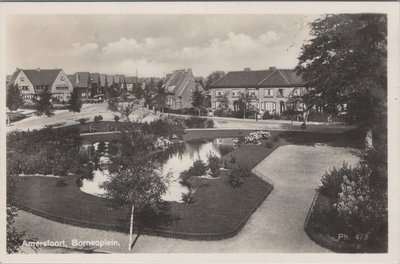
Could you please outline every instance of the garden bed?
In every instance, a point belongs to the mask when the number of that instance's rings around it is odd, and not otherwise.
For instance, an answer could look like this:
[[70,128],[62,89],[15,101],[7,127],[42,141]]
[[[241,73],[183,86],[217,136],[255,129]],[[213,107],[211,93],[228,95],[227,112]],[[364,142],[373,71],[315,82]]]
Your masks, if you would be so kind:
[[355,243],[347,233],[338,231],[338,224],[335,218],[329,212],[334,209],[332,207],[332,202],[328,197],[317,191],[304,225],[305,231],[311,240],[323,247],[327,248],[338,253],[366,253],[370,251],[376,253],[388,252],[382,249],[367,249],[362,247],[360,243]]
[[[156,216],[145,213],[137,217],[135,223],[136,232],[138,227],[138,221],[142,222],[140,232],[142,233],[191,239],[220,239],[236,235],[251,215],[272,190],[272,186],[255,176],[249,177],[242,187],[233,189],[228,182],[229,178],[226,171],[222,171],[219,179],[212,180],[193,177],[188,180],[193,188],[197,190],[194,196],[194,203],[189,205],[175,202],[166,202],[160,215]],[[109,200],[82,192],[76,184],[77,176],[68,176],[64,178],[68,185],[64,187],[56,187],[57,179],[38,177],[25,177],[16,185],[15,203],[22,209],[52,220],[79,226],[118,231],[127,233],[129,229],[129,208],[111,209],[112,204]]]

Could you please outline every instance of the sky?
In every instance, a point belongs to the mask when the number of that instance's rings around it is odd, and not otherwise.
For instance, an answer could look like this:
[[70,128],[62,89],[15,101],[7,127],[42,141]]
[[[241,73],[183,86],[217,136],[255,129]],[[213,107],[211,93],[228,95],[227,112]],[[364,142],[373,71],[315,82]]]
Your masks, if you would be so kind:
[[191,68],[195,76],[206,76],[213,71],[220,70],[227,72],[249,68],[256,70],[266,69],[270,67],[287,68],[294,68],[302,46],[309,35],[309,23],[318,17],[317,15],[244,15],[236,14],[192,15],[113,15],[17,15],[8,17],[6,23],[6,68],[9,75],[17,68],[30,69],[43,68],[63,68],[68,75],[78,71],[84,71],[135,76],[137,71],[139,77],[162,77],[176,69]]

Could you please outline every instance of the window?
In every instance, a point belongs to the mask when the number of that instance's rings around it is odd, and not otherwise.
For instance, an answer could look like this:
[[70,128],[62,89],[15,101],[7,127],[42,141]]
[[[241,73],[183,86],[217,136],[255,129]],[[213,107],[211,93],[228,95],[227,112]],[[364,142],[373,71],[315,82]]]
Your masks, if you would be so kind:
[[59,90],[68,90],[69,89],[68,86],[64,85],[63,85],[56,86],[56,89]]
[[61,76],[60,79],[62,81],[66,80],[65,79],[64,76]]
[[232,90],[232,97],[238,97],[239,95],[239,91],[237,90]]
[[273,89],[265,89],[264,92],[264,97],[273,97]]
[[214,109],[220,108],[220,102],[214,102]]
[[222,96],[222,90],[217,90],[216,92],[216,96]]
[[256,96],[256,92],[255,89],[249,89],[249,94],[252,96]]
[[20,91],[28,91],[29,89],[29,87],[27,86],[20,86],[18,87]]
[[276,103],[274,102],[263,102],[261,106],[263,108],[261,109],[267,111],[271,112],[276,111]]
[[283,89],[278,89],[278,95],[279,97],[283,97]]
[[20,81],[23,82],[24,82],[24,77],[20,77]]

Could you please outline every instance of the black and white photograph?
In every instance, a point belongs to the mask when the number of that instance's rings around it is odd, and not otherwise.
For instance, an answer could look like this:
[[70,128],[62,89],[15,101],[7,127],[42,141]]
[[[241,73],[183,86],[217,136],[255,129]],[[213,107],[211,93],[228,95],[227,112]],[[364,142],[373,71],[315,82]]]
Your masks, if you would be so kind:
[[209,254],[228,254],[233,261],[248,261],[256,254],[263,254],[258,262],[269,262],[268,253],[283,254],[281,259],[301,253],[313,253],[323,261],[334,260],[336,256],[362,257],[366,260],[389,264],[399,261],[398,243],[399,197],[398,161],[399,157],[399,3],[340,3],[317,6],[311,3],[169,3],[0,3],[2,34],[1,58],[2,126],[2,161],[4,260],[12,261],[21,257],[28,262],[56,254],[97,254],[88,260],[107,260],[107,254],[130,257],[159,255],[160,262],[178,254],[197,254],[192,263]]

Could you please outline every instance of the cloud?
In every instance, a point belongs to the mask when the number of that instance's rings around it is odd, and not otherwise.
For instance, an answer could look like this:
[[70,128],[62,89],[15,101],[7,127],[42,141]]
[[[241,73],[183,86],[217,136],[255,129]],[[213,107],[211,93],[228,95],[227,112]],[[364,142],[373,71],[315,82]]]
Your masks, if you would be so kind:
[[74,42],[76,43],[72,43],[72,53],[76,55],[85,55],[96,51],[99,49],[99,45],[96,43],[88,43],[82,44],[78,42]]

